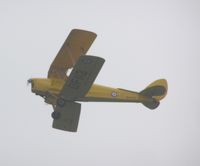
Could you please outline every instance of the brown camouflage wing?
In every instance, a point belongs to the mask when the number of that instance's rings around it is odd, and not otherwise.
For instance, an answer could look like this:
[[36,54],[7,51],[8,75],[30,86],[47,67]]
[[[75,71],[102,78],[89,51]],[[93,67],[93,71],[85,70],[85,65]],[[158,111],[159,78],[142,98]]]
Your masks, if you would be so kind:
[[63,45],[59,51],[57,55],[52,63],[48,72],[48,78],[65,79],[66,77],[66,73],[68,69],[73,67],[81,55],[85,55],[88,50],[92,44],[95,39],[97,35],[95,33],[88,31],[77,29],[73,29],[68,36]]

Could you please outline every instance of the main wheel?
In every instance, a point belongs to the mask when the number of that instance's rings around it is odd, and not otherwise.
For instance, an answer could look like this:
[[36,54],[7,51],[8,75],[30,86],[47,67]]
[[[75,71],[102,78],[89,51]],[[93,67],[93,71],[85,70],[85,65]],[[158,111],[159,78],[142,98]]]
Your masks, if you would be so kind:
[[54,111],[54,113],[53,111],[51,115],[53,119],[59,119],[60,117],[60,112],[56,111]]
[[57,100],[57,104],[59,107],[63,107],[65,105],[66,101],[62,98],[58,98]]

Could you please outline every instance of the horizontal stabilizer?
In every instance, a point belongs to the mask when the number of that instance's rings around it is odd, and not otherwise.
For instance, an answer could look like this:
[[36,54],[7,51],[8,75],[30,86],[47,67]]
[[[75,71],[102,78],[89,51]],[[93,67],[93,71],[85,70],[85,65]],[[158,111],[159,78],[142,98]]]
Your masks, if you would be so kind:
[[142,94],[142,95],[150,97],[155,96],[161,96],[165,94],[166,90],[163,86],[154,86],[152,87],[147,88],[139,93],[141,94]]
[[149,86],[139,93],[141,95],[145,98],[143,102],[141,103],[150,109],[154,109],[158,107],[160,103],[159,101],[165,97],[167,93],[167,81],[165,79],[161,79],[156,81],[155,81],[149,85]]
[[164,79],[160,79],[155,81],[154,82],[147,86],[144,90],[140,92],[141,95],[154,98],[155,99],[158,101],[159,101],[165,97],[167,93],[168,88],[167,81]]
[[160,103],[160,102],[155,99],[152,98],[151,100],[142,102],[143,105],[150,109],[154,109],[158,107]]

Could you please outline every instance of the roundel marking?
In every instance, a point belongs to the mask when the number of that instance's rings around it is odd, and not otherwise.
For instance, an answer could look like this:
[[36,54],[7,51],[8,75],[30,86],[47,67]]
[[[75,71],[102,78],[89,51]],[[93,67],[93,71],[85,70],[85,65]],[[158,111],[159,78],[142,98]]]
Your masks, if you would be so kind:
[[111,95],[112,97],[116,97],[117,96],[117,92],[112,92]]

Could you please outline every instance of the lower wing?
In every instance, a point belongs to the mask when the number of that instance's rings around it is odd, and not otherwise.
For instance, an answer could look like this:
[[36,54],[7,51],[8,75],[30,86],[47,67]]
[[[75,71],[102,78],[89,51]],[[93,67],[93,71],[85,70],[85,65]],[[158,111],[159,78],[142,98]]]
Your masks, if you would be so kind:
[[53,120],[54,118],[52,127],[58,129],[66,131],[76,132],[78,127],[79,117],[80,117],[81,105],[80,103],[72,102],[66,102],[64,106],[62,107],[57,106],[54,108],[54,112],[52,114]]

